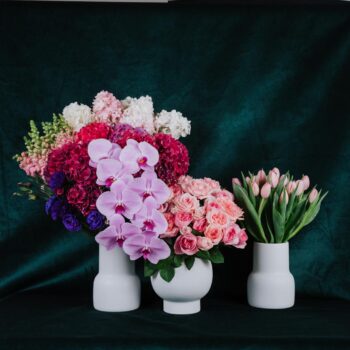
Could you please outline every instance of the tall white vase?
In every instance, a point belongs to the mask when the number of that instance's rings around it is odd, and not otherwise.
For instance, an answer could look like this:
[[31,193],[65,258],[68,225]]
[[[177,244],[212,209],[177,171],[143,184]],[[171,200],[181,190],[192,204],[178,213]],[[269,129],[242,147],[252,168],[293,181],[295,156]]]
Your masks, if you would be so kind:
[[169,283],[163,280],[159,273],[151,277],[152,287],[158,296],[163,299],[163,311],[170,314],[177,314],[181,315],[197,313],[201,310],[201,300],[209,291],[212,284],[213,276],[212,263],[196,258],[191,270],[188,270],[184,263],[179,267],[175,269],[175,276]]
[[281,309],[293,307],[295,299],[295,284],[293,276],[289,270],[289,243],[273,244],[267,244],[254,242],[253,263],[253,270],[248,278],[247,288],[248,304],[254,307],[269,309]]
[[136,309],[140,306],[141,288],[139,279],[135,272],[135,265],[124,252],[120,246],[108,251],[105,247],[99,244],[99,272],[95,278],[93,286],[93,305],[96,310],[110,312],[117,312],[130,311]]

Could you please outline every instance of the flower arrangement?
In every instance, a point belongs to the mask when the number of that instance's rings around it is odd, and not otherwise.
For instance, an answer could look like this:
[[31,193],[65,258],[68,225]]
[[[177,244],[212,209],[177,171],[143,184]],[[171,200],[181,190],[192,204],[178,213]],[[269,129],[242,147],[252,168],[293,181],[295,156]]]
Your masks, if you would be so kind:
[[167,221],[167,230],[160,237],[166,241],[171,250],[169,257],[155,264],[148,260],[145,265],[145,276],[151,276],[158,272],[164,280],[171,281],[175,274],[175,268],[184,263],[189,270],[193,267],[195,257],[215,263],[223,263],[224,259],[219,247],[223,245],[242,248],[246,247],[247,235],[245,230],[240,228],[236,221],[243,218],[243,210],[234,203],[232,193],[221,188],[218,182],[209,178],[195,179],[189,176],[182,176],[176,184],[171,186],[172,196],[160,208]]
[[312,222],[318,214],[321,204],[327,193],[322,194],[322,190],[318,191],[315,187],[310,190],[310,179],[306,174],[300,180],[294,180],[292,176],[288,173],[281,175],[278,168],[274,168],[266,174],[264,170],[260,170],[256,175],[252,174],[246,177],[242,173],[242,183],[237,177],[232,180],[234,194],[238,204],[243,208],[245,215],[244,226],[247,230],[257,242],[266,243],[283,243],[288,241],[292,238],[304,227]]

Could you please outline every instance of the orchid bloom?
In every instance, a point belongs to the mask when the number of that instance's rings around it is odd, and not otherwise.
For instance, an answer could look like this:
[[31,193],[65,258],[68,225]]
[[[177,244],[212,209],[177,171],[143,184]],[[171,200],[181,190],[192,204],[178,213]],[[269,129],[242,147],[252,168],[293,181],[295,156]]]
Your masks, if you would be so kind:
[[133,235],[140,234],[141,230],[134,225],[125,222],[124,218],[121,215],[117,214],[110,219],[110,226],[105,229],[98,234],[95,239],[98,243],[104,246],[107,250],[111,250],[117,246],[122,247],[125,240]]
[[157,164],[159,160],[159,154],[156,148],[144,141],[139,143],[132,139],[127,140],[127,145],[123,149],[120,154],[120,160],[125,164],[129,164],[133,168],[137,167],[138,169],[145,170],[149,170],[153,168]]
[[163,234],[167,231],[168,225],[167,221],[162,213],[160,213],[157,209],[158,206],[157,203],[153,197],[146,198],[140,211],[136,214],[134,219],[132,220],[133,224],[139,227],[144,230],[148,231],[152,231],[158,234]]
[[119,156],[121,151],[121,147],[117,144],[111,143],[109,140],[105,139],[97,139],[91,141],[88,146],[88,152],[90,159],[89,165],[96,168],[98,163],[103,159],[119,159]]
[[161,260],[165,259],[170,256],[170,249],[166,242],[158,237],[154,232],[146,231],[140,234],[134,235],[126,239],[123,246],[123,250],[129,255],[131,260],[136,260],[142,256],[145,260],[149,260],[153,264],[157,264]]
[[150,196],[154,198],[158,206],[166,202],[170,198],[171,193],[167,185],[161,180],[157,176],[155,172],[151,171],[145,171],[140,178],[135,178],[133,182],[129,184],[129,188],[136,193],[141,197],[145,199]]
[[111,187],[114,182],[120,180],[126,184],[133,179],[132,172],[133,172],[128,166],[124,166],[119,160],[111,159],[103,159],[98,162],[97,167],[96,176],[97,174],[97,179],[96,184]]
[[118,181],[113,183],[109,191],[102,193],[98,198],[96,202],[96,206],[100,213],[104,215],[109,219],[115,214],[120,214],[124,216],[129,219],[141,209],[142,205],[142,201],[140,197],[134,192],[128,189],[122,181]]

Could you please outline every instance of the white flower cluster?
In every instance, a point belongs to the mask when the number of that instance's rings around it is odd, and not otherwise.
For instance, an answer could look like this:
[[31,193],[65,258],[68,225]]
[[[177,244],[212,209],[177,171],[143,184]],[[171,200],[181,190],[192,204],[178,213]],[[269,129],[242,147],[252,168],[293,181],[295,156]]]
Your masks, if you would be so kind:
[[191,122],[180,113],[175,110],[169,111],[162,110],[155,118],[155,128],[156,132],[160,132],[172,135],[175,139],[179,139],[181,137],[185,137],[190,134],[191,130]]
[[84,126],[92,121],[92,116],[90,107],[87,106],[82,104],[79,104],[76,102],[70,104],[64,108],[62,113],[64,118],[69,126],[75,131],[78,131]]
[[148,133],[153,134],[155,130],[154,129],[154,111],[152,98],[149,96],[142,96],[139,98],[134,98],[128,97],[122,101],[124,108],[123,115],[120,120],[121,123],[125,123],[130,125],[134,127],[141,127],[145,129]]

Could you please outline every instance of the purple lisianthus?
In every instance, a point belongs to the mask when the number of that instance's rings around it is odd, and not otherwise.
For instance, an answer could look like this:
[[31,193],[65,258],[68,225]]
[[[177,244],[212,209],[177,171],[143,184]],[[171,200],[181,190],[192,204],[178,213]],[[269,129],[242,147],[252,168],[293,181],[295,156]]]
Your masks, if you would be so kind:
[[49,215],[51,211],[52,206],[57,199],[57,196],[54,195],[52,196],[46,201],[45,206],[45,211],[47,215]]
[[104,224],[104,216],[97,211],[98,210],[92,210],[88,215],[86,221],[88,225],[91,230],[97,230],[101,228]]
[[49,181],[49,187],[54,191],[63,187],[65,180],[65,174],[62,172],[55,172],[51,177]]
[[81,230],[82,226],[78,219],[74,214],[70,213],[66,213],[63,217],[63,219],[62,221],[65,227],[68,231],[79,231]]
[[66,214],[67,210],[68,210],[67,205],[62,199],[58,198],[57,198],[52,205],[50,211],[51,218],[55,221],[56,220],[59,218],[61,218]]

